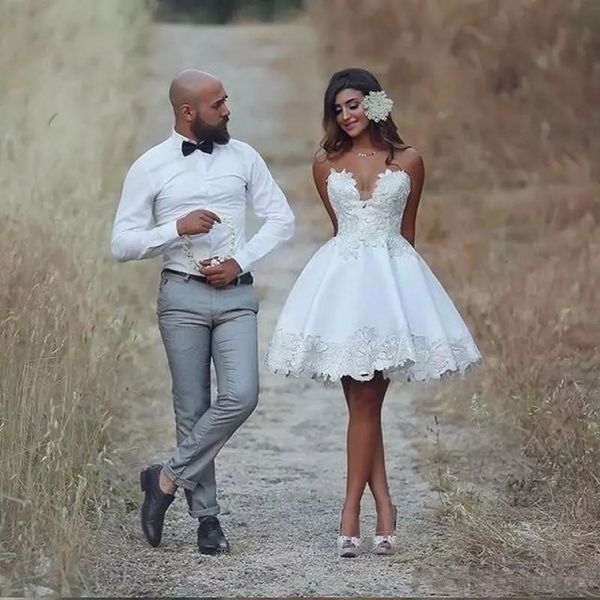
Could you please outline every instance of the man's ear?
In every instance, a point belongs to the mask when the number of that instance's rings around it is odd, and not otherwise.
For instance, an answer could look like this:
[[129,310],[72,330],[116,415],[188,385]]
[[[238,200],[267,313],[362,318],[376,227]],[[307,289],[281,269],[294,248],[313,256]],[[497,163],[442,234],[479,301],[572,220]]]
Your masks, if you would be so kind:
[[192,106],[189,104],[182,104],[180,108],[180,114],[184,120],[190,123],[194,120],[194,116],[192,110]]

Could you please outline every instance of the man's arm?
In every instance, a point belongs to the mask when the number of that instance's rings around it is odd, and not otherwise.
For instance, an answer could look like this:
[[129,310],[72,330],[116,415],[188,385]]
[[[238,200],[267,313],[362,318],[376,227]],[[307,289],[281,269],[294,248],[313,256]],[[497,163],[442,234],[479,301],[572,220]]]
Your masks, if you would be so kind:
[[153,213],[153,204],[156,193],[152,185],[149,175],[139,159],[131,167],[124,181],[121,198],[117,209],[112,232],[111,248],[113,257],[122,262],[133,260],[149,258],[159,255],[166,247],[179,237],[176,219],[160,226],[156,226]]
[[264,161],[257,152],[252,151],[254,155],[250,169],[249,180],[247,188],[247,198],[257,216],[266,220],[243,249],[233,257],[240,267],[242,272],[247,272],[252,268],[253,264],[275,248],[292,237],[295,229],[295,217],[283,193],[271,175]]

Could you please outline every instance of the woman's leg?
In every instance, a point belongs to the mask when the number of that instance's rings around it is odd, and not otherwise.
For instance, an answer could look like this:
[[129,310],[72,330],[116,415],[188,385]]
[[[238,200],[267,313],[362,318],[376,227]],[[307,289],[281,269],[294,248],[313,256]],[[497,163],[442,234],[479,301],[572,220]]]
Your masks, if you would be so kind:
[[385,464],[385,458],[381,417],[381,409],[389,384],[389,380],[380,377],[378,384],[378,388],[380,401],[379,424],[377,444],[368,484],[375,501],[377,516],[376,532],[381,534],[386,533],[391,534],[394,529],[394,511],[390,495]]
[[377,447],[380,426],[381,396],[379,383],[376,378],[367,382],[361,382],[348,378],[342,381],[347,399],[349,411],[349,418],[347,436],[347,473],[346,496],[342,513],[341,529],[340,534],[348,536],[359,536],[359,522],[360,504],[363,493],[370,476]]
[[[373,381],[377,386],[378,400],[379,398],[378,428],[377,437],[371,469],[369,474],[368,483],[376,504],[377,518],[376,531],[379,533],[391,533],[394,528],[394,517],[391,498],[390,496],[385,466],[385,459],[381,420],[381,410],[384,398],[389,385],[389,380],[383,378],[382,373],[377,373]],[[350,378],[343,378],[342,385],[347,404],[349,401]]]

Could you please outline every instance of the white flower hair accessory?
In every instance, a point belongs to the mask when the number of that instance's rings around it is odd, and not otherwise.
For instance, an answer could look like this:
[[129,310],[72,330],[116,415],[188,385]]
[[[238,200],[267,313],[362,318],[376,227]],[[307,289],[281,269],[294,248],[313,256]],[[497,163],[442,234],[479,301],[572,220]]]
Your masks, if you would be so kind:
[[385,121],[390,114],[393,106],[393,100],[388,97],[385,91],[371,91],[363,98],[362,103],[367,118],[375,122]]

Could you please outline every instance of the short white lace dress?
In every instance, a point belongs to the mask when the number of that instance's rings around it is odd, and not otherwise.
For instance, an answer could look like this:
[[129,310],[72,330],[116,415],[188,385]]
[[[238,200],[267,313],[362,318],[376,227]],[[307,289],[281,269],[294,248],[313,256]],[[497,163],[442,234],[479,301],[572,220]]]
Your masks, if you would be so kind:
[[371,379],[378,370],[388,379],[405,381],[438,379],[452,373],[462,373],[482,357],[466,325],[449,297],[426,263],[400,232],[402,215],[410,193],[411,179],[405,171],[388,169],[380,174],[370,200],[361,200],[354,176],[349,172],[332,169],[327,181],[328,196],[338,220],[338,233],[314,254],[294,284],[281,313],[266,355],[266,364],[271,371],[333,382],[345,375],[363,381]]

